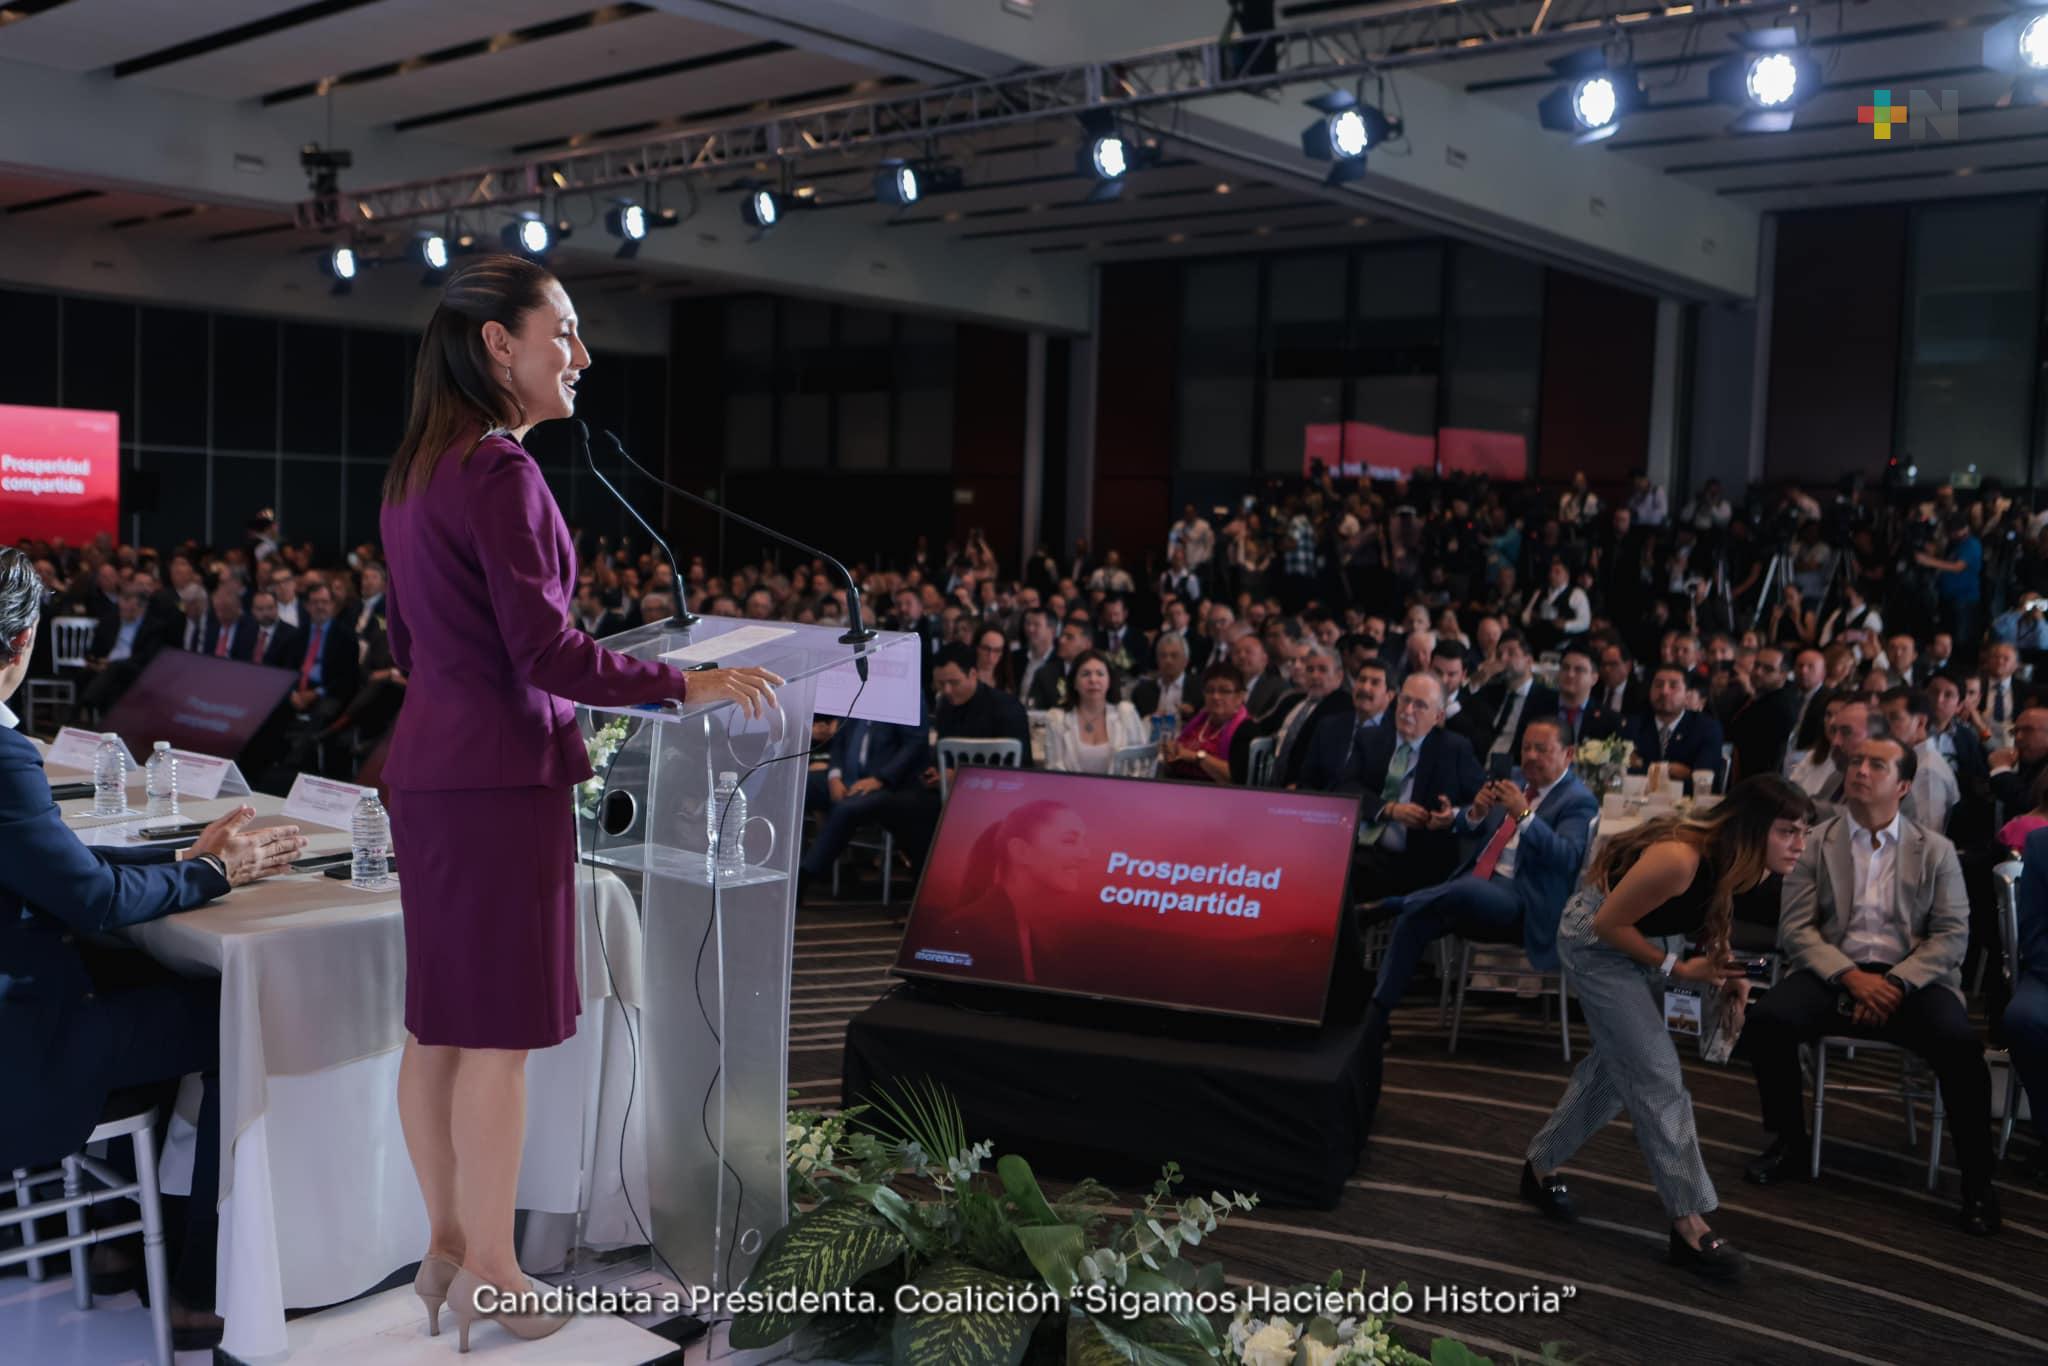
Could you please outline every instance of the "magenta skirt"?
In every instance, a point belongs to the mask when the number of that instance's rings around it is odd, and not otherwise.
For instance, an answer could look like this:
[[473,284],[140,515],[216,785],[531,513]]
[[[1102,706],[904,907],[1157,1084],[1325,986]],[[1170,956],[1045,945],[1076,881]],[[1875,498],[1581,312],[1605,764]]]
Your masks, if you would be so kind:
[[403,913],[406,959],[405,1025],[423,1045],[505,1049],[538,1049],[552,1046],[573,1035],[582,1004],[578,976],[575,882],[578,864],[572,790],[563,787],[389,792],[389,808]]

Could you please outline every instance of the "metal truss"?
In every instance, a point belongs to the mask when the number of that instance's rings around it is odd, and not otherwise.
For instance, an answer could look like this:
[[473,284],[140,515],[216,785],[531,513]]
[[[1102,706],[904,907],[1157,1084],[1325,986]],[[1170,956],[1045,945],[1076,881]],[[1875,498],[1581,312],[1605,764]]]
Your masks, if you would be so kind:
[[725,125],[552,154],[516,164],[313,199],[296,210],[301,227],[316,228],[455,216],[466,211],[541,205],[552,195],[626,190],[680,176],[784,166],[809,159],[888,153],[922,156],[942,137],[1095,113],[1141,119],[1148,110],[1226,93],[1254,93],[1300,83],[1349,81],[1381,71],[1518,48],[1588,44],[1609,36],[1718,19],[1759,18],[1798,7],[1795,0],[1688,0],[1646,6],[1644,0],[1395,0],[1349,17],[1238,38],[1189,42],[1110,60],[1052,68],[804,110],[771,120]]

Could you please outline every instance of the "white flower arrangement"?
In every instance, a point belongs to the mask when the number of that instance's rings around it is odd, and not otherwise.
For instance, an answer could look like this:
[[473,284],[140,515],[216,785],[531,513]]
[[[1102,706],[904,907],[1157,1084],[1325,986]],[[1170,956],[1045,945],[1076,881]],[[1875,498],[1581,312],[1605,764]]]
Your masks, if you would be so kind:
[[1340,1366],[1392,1366],[1417,1359],[1393,1342],[1379,1317],[1369,1317],[1362,1321],[1348,1317],[1335,1322],[1320,1319],[1299,1326],[1284,1318],[1260,1321],[1241,1310],[1230,1324],[1223,1360],[1233,1366]]
[[616,718],[594,732],[586,742],[588,759],[594,775],[576,787],[577,809],[582,816],[593,819],[597,816],[605,785],[607,768],[629,735],[629,724],[626,718]]
[[1581,742],[1574,754],[1575,764],[1581,777],[1597,794],[1616,784],[1619,775],[1624,773],[1634,754],[1634,746],[1632,741],[1615,736],[1604,739],[1589,739]]

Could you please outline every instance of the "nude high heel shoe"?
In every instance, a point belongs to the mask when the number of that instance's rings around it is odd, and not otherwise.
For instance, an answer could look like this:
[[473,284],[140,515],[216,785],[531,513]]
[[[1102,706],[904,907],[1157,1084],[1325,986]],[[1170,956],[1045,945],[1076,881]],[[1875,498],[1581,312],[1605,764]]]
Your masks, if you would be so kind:
[[439,1336],[438,1319],[451,1283],[460,1270],[459,1264],[446,1258],[431,1254],[423,1259],[414,1281],[415,1292],[427,1309],[430,1336]]
[[[534,1340],[546,1337],[562,1328],[569,1320],[569,1314],[527,1313],[504,1310],[487,1312],[477,1307],[477,1296],[488,1284],[464,1268],[457,1273],[447,1290],[447,1298],[458,1329],[459,1352],[468,1353],[470,1328],[478,1319],[489,1319],[521,1339]],[[548,1288],[528,1279],[524,1287],[528,1291],[539,1293]]]

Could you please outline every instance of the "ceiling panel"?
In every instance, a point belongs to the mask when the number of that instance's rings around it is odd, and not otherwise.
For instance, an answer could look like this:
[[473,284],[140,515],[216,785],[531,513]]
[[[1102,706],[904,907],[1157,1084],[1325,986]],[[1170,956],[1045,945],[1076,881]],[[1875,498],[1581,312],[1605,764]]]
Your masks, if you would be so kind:
[[74,71],[96,70],[299,8],[306,0],[156,0],[152,3],[137,3],[133,0],[72,0],[56,7],[0,28],[0,58]]
[[489,4],[450,3],[446,0],[382,0],[376,4],[341,12],[143,73],[134,79],[152,85],[226,99],[251,98],[330,77],[393,63],[592,10],[595,0],[490,0]]

